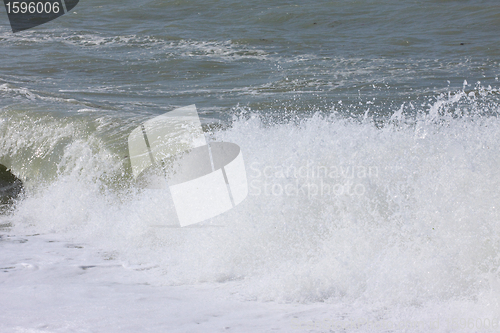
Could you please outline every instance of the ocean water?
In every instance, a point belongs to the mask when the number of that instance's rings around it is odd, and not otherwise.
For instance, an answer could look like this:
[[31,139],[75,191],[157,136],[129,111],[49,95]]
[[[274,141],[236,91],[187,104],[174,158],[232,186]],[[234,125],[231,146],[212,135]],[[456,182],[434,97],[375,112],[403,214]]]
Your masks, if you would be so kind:
[[[0,161],[25,183],[25,193],[1,218],[0,248],[16,238],[14,254],[32,245],[45,264],[51,263],[50,240],[69,242],[82,251],[145,275],[140,280],[155,287],[176,286],[191,288],[214,286],[245,301],[334,307],[337,312],[319,322],[297,316],[296,331],[330,332],[342,318],[340,329],[363,332],[376,331],[496,331],[500,317],[500,122],[500,4],[497,0],[383,1],[252,1],[122,1],[110,4],[91,0],[81,1],[72,12],[37,28],[12,34],[4,8],[0,14]],[[175,108],[195,103],[209,140],[237,143],[241,148],[249,182],[249,197],[233,210],[194,227],[178,228],[164,192],[143,190],[133,182],[127,146],[127,135],[143,122]],[[1,261],[5,289],[31,265],[11,261],[6,249]],[[74,261],[73,246],[61,255]],[[407,323],[386,328],[385,323]]]

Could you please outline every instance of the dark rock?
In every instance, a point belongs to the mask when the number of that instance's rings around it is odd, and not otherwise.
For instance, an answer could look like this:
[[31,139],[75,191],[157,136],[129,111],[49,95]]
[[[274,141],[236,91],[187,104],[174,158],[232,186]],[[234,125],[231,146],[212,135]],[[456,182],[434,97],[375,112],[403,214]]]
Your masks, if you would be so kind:
[[13,174],[3,165],[0,164],[0,205],[7,205],[12,203],[14,199],[16,199],[21,193],[23,189],[23,185],[22,181]]

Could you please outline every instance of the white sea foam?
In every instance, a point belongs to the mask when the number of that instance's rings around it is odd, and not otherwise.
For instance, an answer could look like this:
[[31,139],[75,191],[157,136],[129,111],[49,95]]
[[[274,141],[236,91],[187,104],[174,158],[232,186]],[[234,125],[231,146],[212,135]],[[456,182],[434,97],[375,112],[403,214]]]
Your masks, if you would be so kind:
[[[0,82],[0,161],[24,181],[27,190],[11,212],[0,216],[0,331],[5,332],[262,332],[279,331],[416,332],[497,331],[500,306],[500,237],[498,223],[499,151],[498,26],[497,0],[487,0],[480,6],[461,1],[421,5],[393,0],[384,3],[340,2],[278,4],[239,2],[145,1],[78,7],[78,11],[31,30],[12,34],[6,17],[0,32],[3,64]],[[186,103],[197,103],[212,140],[235,142],[242,148],[251,193],[239,207],[198,226],[179,228],[168,193],[142,190],[133,184],[127,154],[127,134],[145,120]],[[243,112],[227,127],[210,124],[210,118],[223,119],[234,110]],[[249,106],[245,114],[236,104]]]
[[[235,209],[195,227],[179,229],[168,193],[141,190],[132,185],[127,177],[127,164],[96,137],[73,135],[63,148],[57,163],[58,176],[52,181],[36,187],[17,206],[15,213],[7,217],[14,234],[53,233],[101,252],[110,253],[129,265],[149,266],[148,283],[155,285],[176,285],[218,283],[248,299],[309,303],[322,302],[350,309],[349,319],[341,325],[354,325],[354,321],[368,318],[363,327],[368,330],[369,325],[400,325],[440,319],[443,332],[446,320],[471,317],[493,320],[500,310],[500,251],[499,202],[500,122],[497,117],[498,105],[479,102],[480,93],[459,93],[439,98],[415,117],[406,117],[403,106],[381,127],[367,118],[361,120],[316,114],[311,118],[294,121],[264,123],[262,118],[252,113],[236,118],[230,128],[212,133],[212,140],[234,142],[241,147],[247,170],[250,193],[247,199]],[[37,139],[50,142],[50,137],[68,137],[68,132],[78,133],[70,124]],[[23,145],[21,138],[15,136],[8,149],[15,150],[14,144]],[[45,142],[45,156],[54,148]],[[331,328],[340,323],[323,322]],[[495,90],[483,94],[495,96]],[[302,325],[312,325],[308,318]],[[37,142],[25,143],[35,147]]]
[[[245,298],[297,302],[326,302],[350,307],[361,306],[367,311],[386,309],[382,318],[395,321],[407,315],[417,321],[431,316],[436,311],[443,311],[450,316],[494,316],[500,308],[500,252],[499,201],[500,123],[496,116],[474,114],[476,100],[469,94],[459,93],[438,99],[425,114],[409,119],[398,111],[382,129],[367,119],[363,121],[318,115],[297,122],[265,125],[259,117],[253,114],[234,120],[231,129],[213,133],[213,139],[237,143],[241,148],[247,169],[250,192],[249,197],[235,209],[197,227],[179,229],[167,194],[160,192],[144,192],[126,184],[127,178],[120,178],[120,168],[126,167],[110,152],[91,141],[75,140],[66,146],[59,162],[59,177],[54,181],[38,189],[18,204],[16,212],[9,217],[14,233],[56,233],[104,251],[115,251],[118,257],[131,264],[156,266],[149,275],[149,283],[165,285],[225,282],[229,289],[236,288]],[[456,105],[469,105],[470,116],[457,117],[449,111],[450,106],[462,113],[468,111]],[[110,186],[113,176],[121,186]],[[496,105],[489,113],[499,112]]]

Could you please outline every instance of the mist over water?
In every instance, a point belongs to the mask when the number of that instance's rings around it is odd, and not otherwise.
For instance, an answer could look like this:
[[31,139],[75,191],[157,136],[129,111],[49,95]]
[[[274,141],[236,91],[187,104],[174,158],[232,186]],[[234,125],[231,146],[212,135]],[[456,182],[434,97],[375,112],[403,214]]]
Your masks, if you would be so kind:
[[[1,218],[10,223],[14,233],[61,233],[76,241],[90,244],[101,252],[132,264],[150,266],[150,284],[174,284],[221,283],[236,289],[244,298],[293,302],[327,302],[349,306],[362,303],[368,308],[418,309],[458,303],[457,311],[494,314],[498,310],[500,286],[500,245],[498,175],[500,123],[498,119],[498,91],[491,89],[468,94],[460,91],[438,97],[428,109],[418,110],[413,117],[403,114],[404,105],[382,125],[369,117],[357,119],[317,113],[308,118],[270,123],[254,112],[243,109],[226,130],[216,130],[211,133],[212,140],[234,142],[241,147],[246,164],[250,195],[239,207],[198,226],[176,229],[177,222],[165,192],[138,189],[128,175],[128,163],[112,145],[99,140],[97,133],[65,129],[62,123],[46,122],[44,126],[54,135],[25,144],[35,151],[43,151],[48,166],[51,155],[59,154],[52,179],[32,186],[13,214]],[[26,149],[20,145],[10,150],[13,157]],[[86,129],[98,120],[87,119]],[[64,148],[58,148],[57,142],[65,142]]]

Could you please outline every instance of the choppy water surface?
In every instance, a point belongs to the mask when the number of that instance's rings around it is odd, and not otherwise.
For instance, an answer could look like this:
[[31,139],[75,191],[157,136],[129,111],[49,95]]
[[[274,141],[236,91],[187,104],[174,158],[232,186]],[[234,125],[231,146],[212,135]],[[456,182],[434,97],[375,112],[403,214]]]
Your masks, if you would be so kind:
[[[304,2],[180,1],[123,1],[112,5],[90,0],[81,2],[71,13],[37,28],[12,35],[5,13],[0,28],[0,161],[26,182],[26,193],[13,212],[0,218],[12,233],[58,233],[100,249],[113,251],[121,260],[154,265],[151,284],[223,283],[252,299],[298,302],[330,302],[379,319],[432,320],[438,313],[447,318],[496,318],[500,308],[500,226],[499,222],[500,104],[500,6],[497,1],[324,1]],[[144,192],[133,184],[126,142],[129,132],[144,121],[179,106],[196,104],[211,140],[234,142],[242,148],[251,194],[240,206],[198,228],[177,229],[160,192]]]

